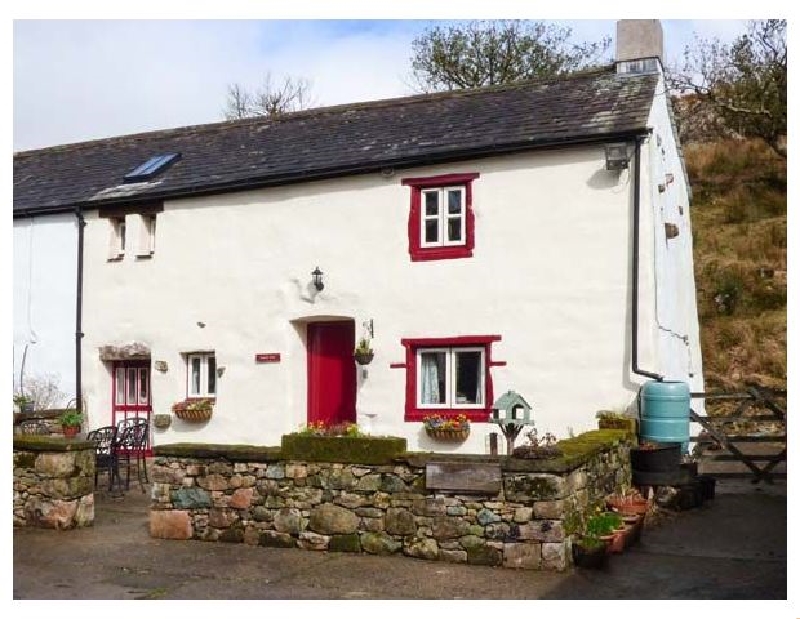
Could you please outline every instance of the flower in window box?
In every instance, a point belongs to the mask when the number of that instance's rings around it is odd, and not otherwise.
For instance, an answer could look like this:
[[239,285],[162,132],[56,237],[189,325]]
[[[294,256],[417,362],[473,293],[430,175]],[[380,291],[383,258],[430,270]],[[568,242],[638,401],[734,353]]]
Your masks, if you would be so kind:
[[438,414],[429,415],[423,418],[423,426],[428,436],[441,440],[450,441],[460,441],[464,440],[469,436],[470,430],[470,426],[469,419],[463,413],[453,417],[449,417]]

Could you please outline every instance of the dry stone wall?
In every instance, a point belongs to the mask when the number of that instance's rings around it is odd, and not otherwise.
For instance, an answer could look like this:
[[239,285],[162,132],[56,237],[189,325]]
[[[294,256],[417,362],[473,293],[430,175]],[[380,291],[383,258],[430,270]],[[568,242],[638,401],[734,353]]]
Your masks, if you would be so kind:
[[90,526],[94,523],[94,475],[95,471],[94,448],[91,443],[61,438],[41,437],[21,437],[14,440],[13,464],[13,523],[15,527],[31,526],[44,528],[63,529]]
[[[535,461],[497,459],[503,473],[499,491],[489,494],[464,494],[453,491],[426,491],[426,466],[448,460],[447,456],[419,455],[397,458],[389,465],[368,465],[287,460],[237,462],[234,454],[226,458],[209,456],[165,455],[155,457],[150,525],[151,537],[174,539],[192,539],[322,551],[355,552],[384,555],[399,554],[430,560],[542,570],[565,570],[571,565],[571,518],[623,484],[631,482],[627,444],[621,442],[599,452],[569,470],[542,472]],[[459,464],[469,466],[469,456],[460,456]],[[485,456],[475,458],[483,466],[487,461]]]

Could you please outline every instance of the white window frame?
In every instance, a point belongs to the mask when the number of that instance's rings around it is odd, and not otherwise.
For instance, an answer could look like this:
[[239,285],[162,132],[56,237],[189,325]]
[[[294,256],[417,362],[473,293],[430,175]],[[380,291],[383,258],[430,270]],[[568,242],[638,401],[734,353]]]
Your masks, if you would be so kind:
[[[215,353],[210,352],[204,353],[191,353],[186,355],[186,363],[187,397],[216,397],[217,391],[217,381],[215,376],[214,384],[215,388],[214,392],[209,392],[208,387],[208,367],[210,358],[215,358]],[[197,393],[193,390],[192,373],[193,360],[199,360],[200,364],[200,389]]]
[[[466,185],[455,185],[442,187],[421,189],[420,196],[420,248],[460,246],[466,245]],[[449,191],[460,191],[460,213],[452,216],[449,212],[449,204],[448,199]],[[426,229],[426,222],[437,220],[439,234],[436,242],[427,242],[425,233]],[[425,196],[432,193],[437,194],[438,206],[438,212],[436,216],[427,215]],[[449,240],[449,219],[460,219],[460,240]]]
[[[433,347],[417,348],[415,353],[416,363],[416,409],[454,409],[479,410],[486,409],[486,348],[482,346],[457,346],[453,347]],[[482,390],[482,397],[483,403],[469,404],[458,404],[455,400],[456,374],[455,370],[456,364],[456,354],[462,352],[480,352],[479,370],[480,372],[479,379]],[[446,390],[444,403],[434,404],[422,404],[422,353],[435,353],[441,352],[446,353],[445,362],[445,382]]]
[[137,249],[137,258],[149,258],[154,254],[155,250],[156,218],[156,214],[144,214],[139,217],[140,230],[139,241],[139,246]]
[[123,258],[125,254],[126,244],[126,222],[124,217],[109,218],[110,228],[109,250],[108,259],[112,261],[119,260]]

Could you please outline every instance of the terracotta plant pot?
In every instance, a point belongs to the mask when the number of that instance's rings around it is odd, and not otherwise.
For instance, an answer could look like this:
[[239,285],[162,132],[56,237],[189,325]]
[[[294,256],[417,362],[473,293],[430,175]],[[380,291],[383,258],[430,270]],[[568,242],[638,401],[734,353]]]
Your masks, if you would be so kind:
[[75,426],[62,426],[63,435],[67,438],[73,438],[81,431],[81,425]]
[[615,529],[612,535],[612,538],[609,549],[612,554],[617,554],[622,553],[625,548],[626,530],[624,526],[619,529]]

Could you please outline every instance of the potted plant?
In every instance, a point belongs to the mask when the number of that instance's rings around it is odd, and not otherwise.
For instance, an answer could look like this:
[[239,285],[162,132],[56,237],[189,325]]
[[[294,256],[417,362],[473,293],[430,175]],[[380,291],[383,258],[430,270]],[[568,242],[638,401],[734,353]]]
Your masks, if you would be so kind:
[[596,537],[607,542],[609,552],[621,552],[624,544],[624,530],[623,523],[619,515],[612,512],[599,511],[589,518],[586,525],[586,531],[587,535]]
[[75,437],[81,429],[81,424],[83,420],[83,416],[81,412],[73,408],[68,408],[63,410],[59,418],[62,428],[65,437],[70,438]]
[[562,450],[557,447],[557,438],[552,432],[546,432],[544,436],[539,437],[537,428],[533,427],[526,435],[529,441],[529,444],[516,447],[511,454],[515,457],[531,459],[540,459],[553,458],[563,456]]
[[20,413],[33,413],[35,408],[35,403],[33,399],[23,393],[15,394],[13,399],[14,403],[18,408]]
[[608,558],[608,553],[606,549],[606,543],[597,536],[586,534],[572,544],[573,560],[575,566],[590,569],[601,569],[607,564]]
[[374,352],[371,346],[369,339],[365,338],[361,338],[358,343],[354,351],[354,358],[359,365],[367,365],[374,359]]
[[458,442],[466,440],[470,433],[470,424],[466,415],[462,413],[454,417],[448,417],[438,414],[429,415],[423,418],[423,425],[427,435],[438,440],[453,442]]
[[172,410],[175,416],[185,421],[194,422],[204,422],[209,420],[212,416],[214,400],[211,398],[188,398],[172,405]]

